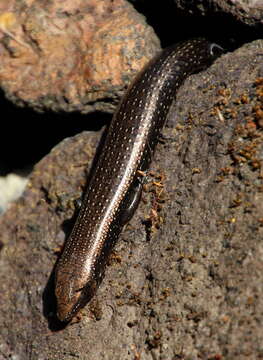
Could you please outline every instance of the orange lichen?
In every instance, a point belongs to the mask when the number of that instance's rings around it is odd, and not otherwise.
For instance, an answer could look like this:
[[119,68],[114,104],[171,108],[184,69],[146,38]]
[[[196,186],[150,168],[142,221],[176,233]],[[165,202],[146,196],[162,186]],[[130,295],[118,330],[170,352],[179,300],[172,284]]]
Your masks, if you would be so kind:
[[0,30],[7,35],[17,42],[19,44],[26,47],[30,48],[30,46],[21,40],[11,32],[11,31],[17,23],[17,19],[14,13],[10,12],[5,12],[1,14],[0,15]]

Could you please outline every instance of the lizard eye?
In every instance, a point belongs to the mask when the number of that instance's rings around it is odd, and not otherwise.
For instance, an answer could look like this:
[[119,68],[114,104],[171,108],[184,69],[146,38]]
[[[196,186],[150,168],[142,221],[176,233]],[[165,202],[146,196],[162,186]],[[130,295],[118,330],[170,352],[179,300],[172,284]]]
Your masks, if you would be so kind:
[[213,57],[217,57],[223,54],[226,51],[223,48],[215,43],[211,43],[209,47],[209,51],[211,56]]

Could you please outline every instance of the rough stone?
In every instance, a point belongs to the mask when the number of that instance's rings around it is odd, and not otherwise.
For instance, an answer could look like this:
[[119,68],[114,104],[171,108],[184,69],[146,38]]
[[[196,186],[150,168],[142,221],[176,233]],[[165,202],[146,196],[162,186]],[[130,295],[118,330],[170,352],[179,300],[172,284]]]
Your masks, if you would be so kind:
[[182,10],[186,12],[193,13],[198,13],[203,15],[207,15],[215,12],[219,12],[230,15],[232,17],[242,23],[250,25],[263,25],[263,5],[262,0],[231,0],[227,1],[223,0],[204,0],[196,1],[178,0],[174,0],[177,6]]
[[52,292],[52,273],[57,257],[56,253],[72,225],[73,200],[82,193],[99,134],[84,133],[63,141],[35,167],[24,195],[0,219],[1,232],[0,239],[4,245],[0,254],[0,315],[1,321],[0,358],[71,360],[78,358],[84,360],[96,359],[113,360],[133,359],[150,360],[185,359],[189,360],[206,359],[254,359],[263,357],[262,333],[263,305],[263,243],[263,177],[262,170],[263,148],[262,116],[263,82],[263,41],[257,41],[221,57],[208,70],[189,78],[178,92],[177,101],[171,110],[164,134],[168,139],[158,146],[151,169],[152,180],[146,186],[142,201],[134,217],[122,233],[108,267],[102,284],[95,297],[82,312],[82,320],[63,328],[49,319],[54,311],[54,296]]
[[136,12],[132,5],[123,0],[106,1],[86,0],[71,1],[71,0],[49,2],[26,0],[22,2],[18,0],[3,0],[0,7],[0,85],[6,97],[17,105],[28,106],[40,111],[46,110],[59,111],[76,111],[84,113],[98,110],[107,112],[111,112],[122,94],[124,86],[128,84],[132,77],[160,48],[159,41],[150,26],[146,24],[144,17]]

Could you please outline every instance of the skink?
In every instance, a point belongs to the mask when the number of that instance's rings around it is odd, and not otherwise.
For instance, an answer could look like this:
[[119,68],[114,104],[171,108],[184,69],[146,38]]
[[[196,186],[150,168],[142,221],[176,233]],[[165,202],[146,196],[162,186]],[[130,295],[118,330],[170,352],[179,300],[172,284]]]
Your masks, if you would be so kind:
[[140,173],[148,168],[171,104],[175,98],[177,90],[186,77],[210,65],[214,59],[222,53],[221,47],[204,39],[192,39],[163,50],[160,54],[150,61],[134,80],[121,101],[109,127],[101,153],[91,175],[91,179],[76,221],[70,236],[67,240],[62,254],[57,264],[55,272],[55,291],[57,302],[57,317],[62,321],[69,321],[93,296],[103,276],[107,260],[125,223],[130,220],[139,203],[141,190]]

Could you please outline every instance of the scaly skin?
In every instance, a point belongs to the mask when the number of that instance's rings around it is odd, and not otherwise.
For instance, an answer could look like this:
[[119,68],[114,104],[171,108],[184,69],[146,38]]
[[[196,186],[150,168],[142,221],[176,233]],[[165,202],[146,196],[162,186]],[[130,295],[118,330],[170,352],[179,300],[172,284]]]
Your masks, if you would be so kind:
[[102,278],[108,257],[126,221],[131,218],[138,205],[138,193],[142,189],[138,185],[138,170],[145,171],[148,167],[172,102],[175,98],[177,90],[186,77],[208,66],[223,51],[220,47],[203,39],[193,39],[165,49],[146,66],[135,79],[122,100],[109,127],[105,142],[95,167],[82,205],[77,219],[71,234],[67,240],[62,255],[57,264],[55,276],[55,290],[57,301],[57,316],[62,321],[68,321],[90,300],[97,288]]

